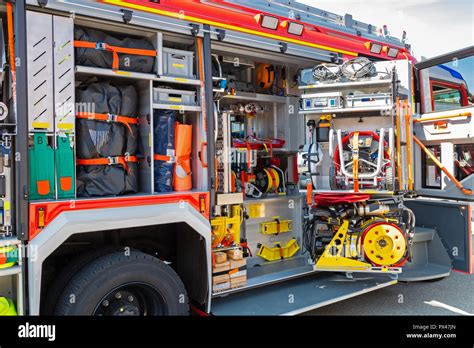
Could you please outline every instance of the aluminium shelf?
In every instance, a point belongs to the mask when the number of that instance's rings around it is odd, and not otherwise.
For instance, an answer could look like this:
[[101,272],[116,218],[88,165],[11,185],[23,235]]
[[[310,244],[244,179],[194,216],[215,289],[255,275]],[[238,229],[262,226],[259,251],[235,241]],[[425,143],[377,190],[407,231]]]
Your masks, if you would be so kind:
[[359,108],[351,108],[329,109],[312,110],[304,111],[299,111],[300,116],[301,115],[318,114],[353,114],[365,112],[388,111],[392,111],[394,106],[390,105],[386,105],[388,106],[379,106]]
[[99,68],[95,67],[83,66],[76,66],[75,68],[76,74],[93,75],[99,76],[114,77],[135,79],[148,80],[171,83],[192,85],[199,86],[201,85],[201,81],[196,79],[184,78],[180,77],[168,76],[158,76],[155,74],[141,73],[137,72],[121,71],[117,71],[110,69]]
[[21,243],[22,242],[15,237],[8,237],[6,238],[0,238],[0,247],[10,246],[13,245],[17,245]]
[[153,109],[169,110],[186,111],[202,112],[202,110],[201,106],[195,106],[179,105],[169,104],[157,103],[153,103]]
[[0,277],[7,276],[16,275],[21,273],[21,266],[17,264],[17,265],[7,268],[4,269],[0,269]]
[[237,100],[250,101],[267,102],[284,104],[288,101],[287,100],[288,97],[263,94],[244,92],[237,92],[234,94],[227,94],[221,97],[221,99],[233,99]]
[[339,89],[345,88],[364,87],[371,87],[388,86],[392,84],[392,78],[388,79],[373,80],[357,81],[340,82],[328,83],[322,83],[311,85],[299,86],[298,88],[299,90],[316,89],[326,89],[324,90],[340,88]]

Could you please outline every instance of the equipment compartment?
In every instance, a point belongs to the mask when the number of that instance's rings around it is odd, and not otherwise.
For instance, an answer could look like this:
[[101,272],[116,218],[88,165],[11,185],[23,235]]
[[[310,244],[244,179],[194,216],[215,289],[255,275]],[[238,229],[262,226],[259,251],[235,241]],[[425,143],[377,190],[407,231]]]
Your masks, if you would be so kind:
[[[107,46],[99,47],[99,60],[99,64],[83,59],[75,59],[80,66],[76,66],[76,79],[83,83],[110,83],[135,89],[133,95],[125,91],[119,95],[129,101],[122,107],[136,105],[136,112],[120,115],[117,110],[101,110],[101,119],[96,122],[86,119],[78,120],[78,123],[93,123],[107,129],[107,134],[116,139],[115,150],[122,149],[101,157],[101,161],[108,161],[100,165],[102,174],[113,175],[115,179],[125,178],[124,184],[122,188],[109,178],[102,181],[107,192],[98,196],[111,196],[129,194],[171,193],[177,191],[185,191],[204,186],[202,177],[191,174],[203,169],[197,163],[199,149],[202,141],[200,111],[197,100],[199,81],[184,78],[194,78],[194,52],[185,50],[193,47],[195,39],[189,39],[175,35],[156,32],[142,32],[132,28],[120,28],[99,22],[93,23],[85,22],[80,19],[75,22],[77,32],[91,33],[100,38],[100,42],[117,38],[129,37],[134,38],[122,43],[134,46],[149,42],[158,54],[154,58],[153,69],[123,69],[120,49],[117,49],[120,70],[127,70],[126,74],[116,71],[110,66],[104,66],[104,61],[110,63],[107,59],[116,59],[112,63],[116,66],[117,57],[107,55]],[[175,144],[174,133],[171,139],[159,118],[164,113],[174,114],[168,128],[181,135]],[[90,194],[83,195],[81,181],[86,167],[78,152],[78,196],[90,196]],[[140,56],[131,52],[131,56],[124,56],[139,65]],[[97,137],[96,129],[82,134]],[[143,55],[143,63],[148,66],[149,55]],[[161,132],[166,133],[164,143],[160,138]],[[100,137],[102,145],[106,145],[106,138]],[[168,47],[163,49],[164,35]],[[83,106],[82,101],[76,96],[78,105]],[[133,142],[133,148],[128,147],[129,140]],[[81,146],[80,134],[76,142]],[[134,118],[133,122],[127,122],[130,116]],[[181,85],[190,90],[181,90]],[[168,156],[164,161],[161,156]],[[182,141],[183,135],[187,141]]]

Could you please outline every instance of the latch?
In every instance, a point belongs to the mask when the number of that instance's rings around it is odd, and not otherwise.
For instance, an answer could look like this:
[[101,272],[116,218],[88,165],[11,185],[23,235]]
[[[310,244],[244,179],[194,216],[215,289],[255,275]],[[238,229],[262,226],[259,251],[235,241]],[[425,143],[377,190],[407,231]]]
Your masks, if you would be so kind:
[[225,30],[221,29],[216,29],[217,37],[217,38],[219,41],[223,41],[225,37],[226,33]]
[[133,11],[125,9],[121,9],[121,11],[123,14],[122,18],[123,18],[124,23],[129,24],[132,19],[133,15]]
[[191,33],[193,36],[197,36],[200,30],[200,26],[197,24],[191,23],[190,25],[191,29]]
[[106,50],[107,46],[107,44],[102,42],[97,42],[95,48],[98,50]]

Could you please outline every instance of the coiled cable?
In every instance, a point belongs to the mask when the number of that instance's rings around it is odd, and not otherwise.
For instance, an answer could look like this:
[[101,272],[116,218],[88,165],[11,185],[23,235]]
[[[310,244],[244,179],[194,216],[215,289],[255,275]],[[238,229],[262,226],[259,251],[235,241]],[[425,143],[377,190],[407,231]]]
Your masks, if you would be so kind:
[[371,62],[368,58],[364,57],[358,57],[347,61],[342,64],[341,68],[341,72],[343,76],[350,80],[355,80],[366,77],[372,77],[377,75],[376,67],[373,62]]
[[318,81],[322,81],[335,80],[339,79],[342,75],[341,74],[341,68],[339,65],[328,63],[323,63],[314,67],[312,71],[313,77]]

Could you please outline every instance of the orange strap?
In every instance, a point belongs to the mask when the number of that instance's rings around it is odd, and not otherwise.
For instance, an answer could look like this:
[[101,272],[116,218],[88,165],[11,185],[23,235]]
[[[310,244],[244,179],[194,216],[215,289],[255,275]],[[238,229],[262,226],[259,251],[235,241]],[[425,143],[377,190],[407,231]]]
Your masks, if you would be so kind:
[[155,160],[164,161],[166,162],[171,161],[171,157],[166,155],[154,154],[153,159]]
[[312,183],[308,182],[306,188],[307,188],[306,199],[307,205],[310,206],[312,205],[313,195],[312,197],[313,191],[313,187]]
[[14,37],[13,16],[13,7],[12,3],[8,2],[6,3],[7,11],[7,22],[8,42],[9,58],[10,64],[10,68],[12,72],[15,72],[16,70],[15,54],[14,47]]
[[87,48],[101,50],[112,52],[113,56],[112,67],[113,70],[119,70],[119,59],[118,55],[119,53],[123,54],[127,54],[145,56],[156,57],[157,53],[156,50],[152,50],[132,48],[128,48],[116,46],[112,46],[106,43],[82,41],[74,40],[74,47],[79,48]]
[[[190,172],[190,167],[186,164],[185,160],[190,160],[190,155],[184,155],[182,156],[177,156],[175,161],[178,165],[182,166],[184,170],[188,173]],[[171,157],[166,155],[154,154],[153,159],[156,160],[163,161],[167,162],[172,160],[172,158]]]
[[81,119],[97,120],[101,121],[110,122],[117,122],[122,124],[126,126],[132,135],[132,130],[130,126],[130,124],[137,125],[138,123],[138,119],[134,117],[126,116],[121,116],[110,114],[89,113],[85,112],[81,112],[77,113],[76,118]]
[[76,164],[79,165],[122,165],[127,172],[129,171],[128,165],[127,162],[138,162],[138,158],[135,156],[118,156],[114,157],[109,157],[90,159],[77,159]]
[[280,244],[277,244],[277,246],[279,249],[281,259],[284,259],[284,251],[283,246],[282,248]]

